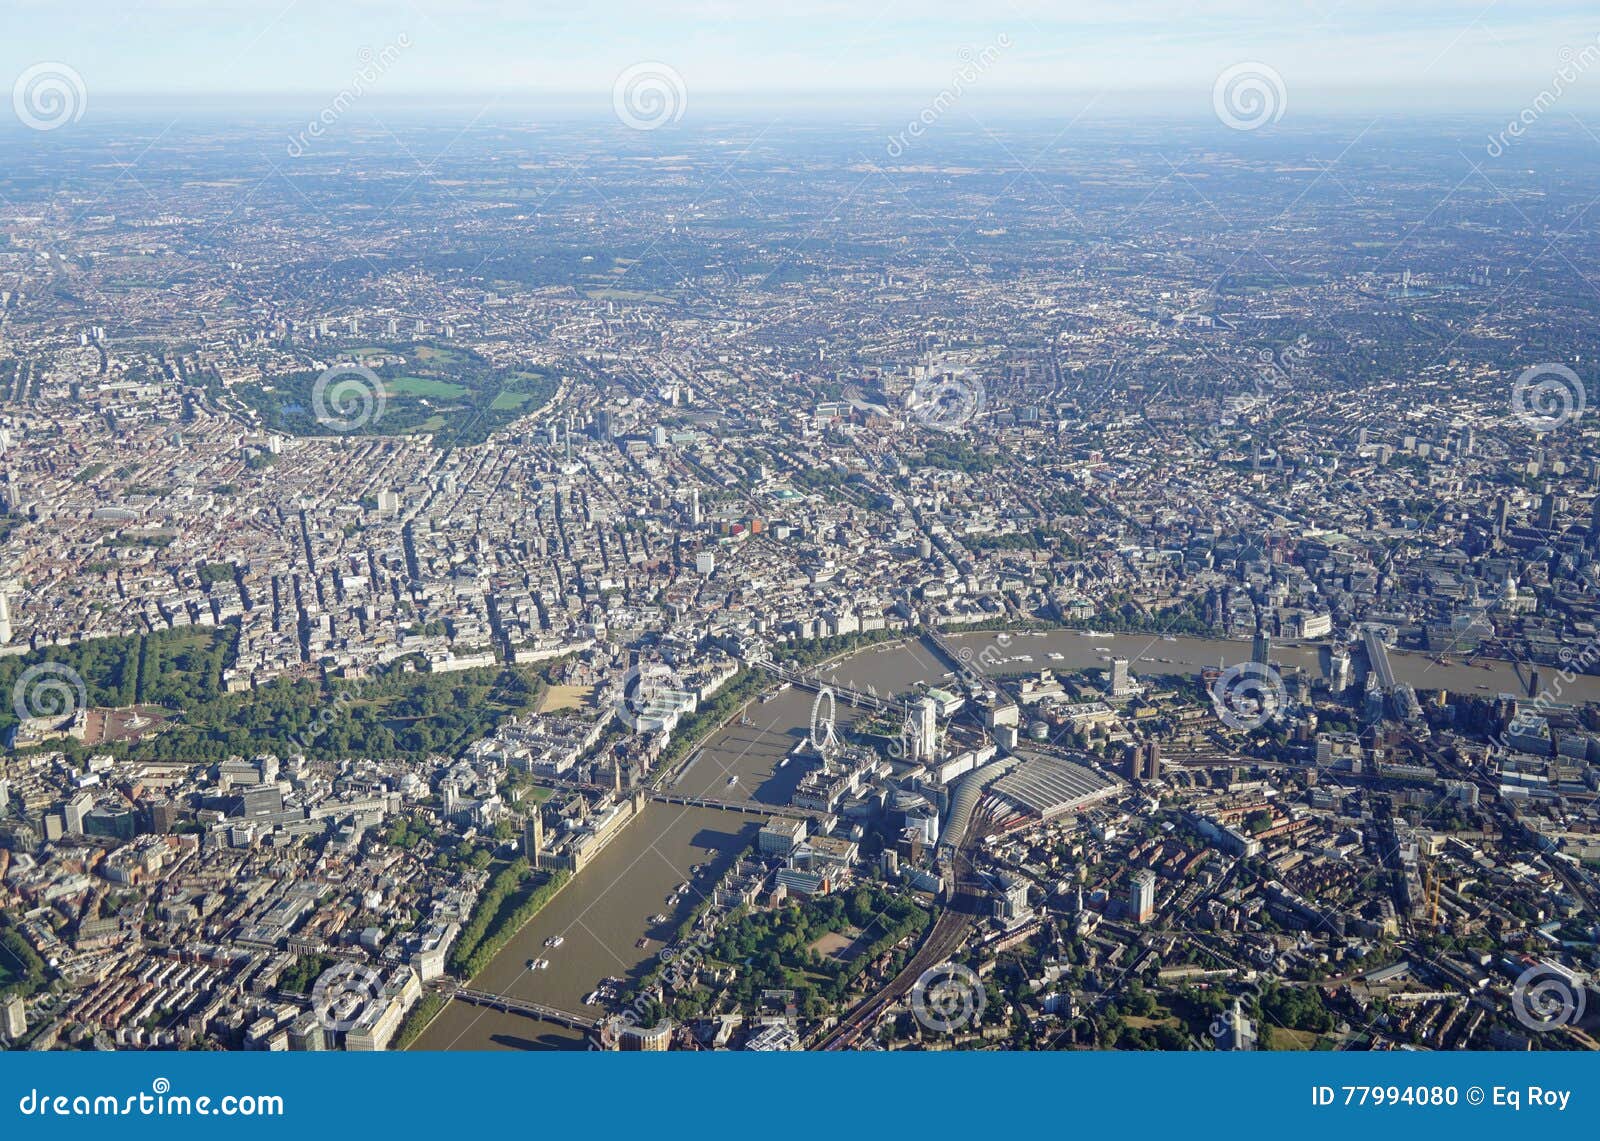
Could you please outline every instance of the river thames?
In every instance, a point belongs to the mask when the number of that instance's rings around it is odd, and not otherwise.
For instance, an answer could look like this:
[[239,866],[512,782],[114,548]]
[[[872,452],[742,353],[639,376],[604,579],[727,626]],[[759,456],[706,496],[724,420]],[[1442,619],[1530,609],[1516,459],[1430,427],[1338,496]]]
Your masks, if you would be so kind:
[[[657,962],[663,944],[726,867],[752,842],[762,818],[744,813],[653,803],[541,911],[473,981],[473,986],[596,1017],[603,1011],[582,1001],[606,977],[639,978]],[[781,763],[808,732],[815,695],[788,688],[745,709],[749,725],[736,720],[715,734],[679,774],[669,791],[721,799],[785,805],[801,775],[801,766]],[[1150,635],[1087,636],[1077,630],[1011,633],[981,632],[952,636],[957,647],[971,650],[974,663],[992,673],[1102,668],[1114,657],[1128,657],[1135,675],[1194,675],[1200,668],[1248,661],[1250,643],[1185,637],[1168,640]],[[414,1045],[413,1049],[571,1049],[585,1046],[581,1032],[523,1016],[452,1001]],[[914,639],[866,647],[824,668],[824,676],[863,690],[902,694],[920,683],[937,684],[951,676],[951,668],[925,640]],[[1506,662],[1440,665],[1422,653],[1391,652],[1395,677],[1420,689],[1447,688],[1466,695],[1526,694],[1527,674]],[[1326,646],[1286,644],[1274,647],[1273,661],[1316,677],[1326,671]],[[1584,676],[1565,686],[1564,699],[1600,701],[1600,678]],[[837,709],[841,730],[859,715],[843,703]],[[691,887],[670,907],[666,898],[687,881]],[[530,971],[527,962],[546,957],[549,968]],[[558,949],[543,945],[553,935],[563,938]],[[1357,677],[1365,664],[1356,652]]]

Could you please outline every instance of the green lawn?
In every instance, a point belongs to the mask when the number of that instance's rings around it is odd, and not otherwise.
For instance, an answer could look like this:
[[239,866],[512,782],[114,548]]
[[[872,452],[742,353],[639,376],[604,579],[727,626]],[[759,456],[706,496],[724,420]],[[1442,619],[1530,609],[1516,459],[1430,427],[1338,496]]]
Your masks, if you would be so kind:
[[465,354],[456,350],[430,345],[418,345],[414,351],[417,359],[424,362],[436,362],[451,363],[465,359]]
[[469,390],[466,386],[446,381],[409,375],[406,375],[384,381],[384,387],[388,392],[415,396],[455,398],[466,394]]
[[[559,382],[542,370],[527,365],[515,370],[502,369],[466,349],[403,344],[377,350],[389,357],[404,356],[410,363],[402,367],[382,366],[378,371],[388,399],[383,415],[358,426],[363,434],[404,435],[428,434],[437,436],[440,446],[477,442],[548,400]],[[326,429],[315,417],[315,387],[320,375],[309,370],[275,377],[272,382],[241,387],[239,394],[261,413],[265,421],[284,431],[315,436]]]

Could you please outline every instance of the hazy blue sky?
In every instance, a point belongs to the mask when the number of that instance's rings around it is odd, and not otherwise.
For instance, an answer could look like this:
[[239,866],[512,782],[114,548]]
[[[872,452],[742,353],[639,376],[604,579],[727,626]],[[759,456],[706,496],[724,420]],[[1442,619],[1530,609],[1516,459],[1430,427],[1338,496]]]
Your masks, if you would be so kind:
[[[665,60],[682,76],[691,96],[726,92],[935,91],[948,84],[961,56],[1007,40],[978,83],[988,92],[1108,91],[1112,110],[1119,92],[1162,90],[1181,100],[1208,93],[1217,74],[1242,60],[1263,60],[1283,77],[1292,105],[1329,106],[1348,98],[1438,108],[1469,97],[1478,106],[1512,112],[1549,84],[1559,66],[1587,46],[1600,53],[1600,4],[1526,1],[1452,3],[1429,0],[1231,0],[1188,2],[1165,0],[807,0],[798,3],[656,0],[597,5],[585,14],[546,0],[425,0],[412,4],[365,0],[48,0],[0,0],[0,76],[6,84],[40,61],[61,61],[80,73],[91,96],[124,92],[333,93],[348,85],[367,51],[408,41],[375,89],[385,97],[452,92],[580,92],[606,97],[618,72],[641,60]],[[1579,70],[1568,105],[1600,104],[1599,58]]]

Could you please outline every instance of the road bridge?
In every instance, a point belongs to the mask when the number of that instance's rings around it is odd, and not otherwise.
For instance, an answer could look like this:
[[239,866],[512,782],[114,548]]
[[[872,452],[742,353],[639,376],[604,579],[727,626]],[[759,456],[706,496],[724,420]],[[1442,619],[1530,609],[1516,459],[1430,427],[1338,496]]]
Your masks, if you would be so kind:
[[799,809],[784,807],[751,800],[730,800],[668,792],[652,792],[649,799],[659,803],[715,809],[768,816],[799,817],[809,817],[809,813]]
[[593,1031],[599,1029],[600,1021],[590,1015],[578,1014],[513,996],[469,988],[460,987],[444,991],[454,998],[473,1004],[527,1016],[585,1031]]
[[863,708],[876,712],[890,710],[904,715],[909,708],[907,704],[893,698],[887,698],[873,691],[863,691],[842,683],[824,679],[818,674],[808,674],[802,671],[777,664],[769,660],[756,663],[757,667],[777,679],[813,692],[830,691],[837,700],[854,708]]

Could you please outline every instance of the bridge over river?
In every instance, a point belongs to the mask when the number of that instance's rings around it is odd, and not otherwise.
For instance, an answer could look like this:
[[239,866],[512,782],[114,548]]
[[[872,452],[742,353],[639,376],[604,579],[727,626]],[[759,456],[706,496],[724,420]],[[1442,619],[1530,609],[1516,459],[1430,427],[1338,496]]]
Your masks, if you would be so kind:
[[769,660],[755,662],[756,667],[777,679],[791,684],[796,687],[816,692],[828,691],[838,700],[854,708],[863,708],[876,712],[890,710],[903,714],[909,710],[907,704],[891,697],[886,697],[873,690],[863,691],[840,682],[825,680],[819,675],[779,665]]
[[729,800],[660,791],[650,793],[650,799],[660,803],[715,809],[768,816],[775,816],[795,818],[805,817],[809,818],[812,814],[804,810],[749,800]]
[[444,987],[443,993],[458,1000],[503,1011],[520,1014],[584,1031],[593,1031],[599,1029],[600,1021],[592,1016],[579,1014],[509,995],[463,987]]

